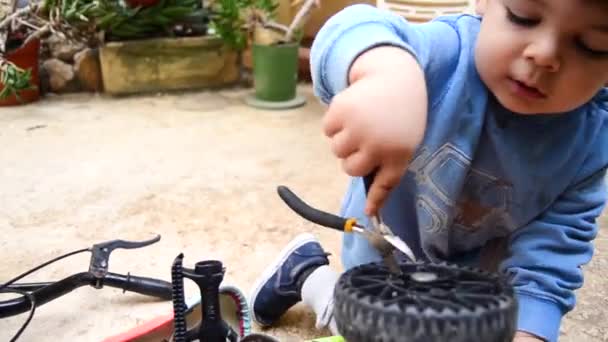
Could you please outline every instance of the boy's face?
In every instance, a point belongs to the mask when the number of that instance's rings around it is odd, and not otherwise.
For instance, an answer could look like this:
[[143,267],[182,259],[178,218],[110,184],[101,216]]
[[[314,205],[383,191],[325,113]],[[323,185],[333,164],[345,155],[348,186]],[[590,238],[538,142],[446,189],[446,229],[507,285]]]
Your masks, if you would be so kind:
[[476,49],[476,65],[481,78],[503,106],[514,112],[525,114],[559,113],[575,109],[589,100],[608,82],[608,0],[479,0],[477,10],[483,17]]

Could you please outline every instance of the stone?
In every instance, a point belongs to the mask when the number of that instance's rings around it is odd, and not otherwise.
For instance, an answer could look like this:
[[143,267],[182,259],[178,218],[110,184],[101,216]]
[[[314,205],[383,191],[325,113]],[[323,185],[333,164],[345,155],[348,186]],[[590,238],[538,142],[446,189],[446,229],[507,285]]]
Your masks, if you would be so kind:
[[49,89],[51,92],[58,93],[66,92],[70,90],[70,83],[74,78],[74,74],[72,66],[60,60],[55,58],[51,58],[43,62],[43,67],[45,71],[48,76],[49,85]]
[[73,63],[75,54],[87,47],[83,44],[79,43],[72,43],[62,39],[56,35],[52,35],[46,40],[50,53],[51,57],[56,58],[68,63]]
[[82,90],[92,92],[98,92],[102,91],[102,82],[101,69],[98,56],[98,51],[93,49],[86,48],[75,55],[74,58],[75,62],[74,67],[74,71],[79,82]]

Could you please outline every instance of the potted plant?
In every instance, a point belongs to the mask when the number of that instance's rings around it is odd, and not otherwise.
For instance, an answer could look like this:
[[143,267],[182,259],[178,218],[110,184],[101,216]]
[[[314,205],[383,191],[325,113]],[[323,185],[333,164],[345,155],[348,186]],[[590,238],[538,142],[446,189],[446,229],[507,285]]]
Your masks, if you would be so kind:
[[8,51],[5,59],[0,59],[0,106],[10,106],[30,103],[36,101],[40,98],[39,83],[39,59],[40,41],[36,39]]
[[0,23],[0,106],[10,106],[24,104],[34,102],[40,98],[39,83],[39,62],[40,40],[33,34],[33,29],[26,25],[13,24],[13,18],[19,17],[22,13],[26,13],[29,9],[17,8],[17,2],[13,1],[10,6],[8,15]]
[[275,20],[277,5],[273,0],[219,0],[216,5],[215,13],[211,18],[212,26],[220,36],[236,48],[241,50],[251,45],[253,65],[252,69],[253,73],[254,92],[245,100],[249,105],[260,108],[271,109],[283,109],[296,107],[305,104],[305,98],[297,93],[299,50],[303,26],[313,9],[318,6],[318,0],[296,0],[291,6],[302,5],[289,26],[280,25]]
[[[135,92],[149,86],[156,86],[155,90],[163,90],[168,87],[184,87],[192,83],[201,83],[200,78],[208,78],[217,83],[237,72],[226,75],[225,68],[218,67],[218,58],[213,59],[213,54],[221,42],[207,41],[208,16],[201,0],[28,0],[18,0],[27,4],[22,8],[12,10],[0,24],[0,33],[14,32],[18,28],[27,30],[23,35],[23,41],[44,39],[52,34],[64,41],[78,42],[93,50],[99,50],[101,56],[117,57],[111,60],[101,58],[101,72],[106,92],[122,93],[127,92]],[[181,70],[177,74],[171,70],[165,72],[165,68],[151,81],[145,77],[154,66],[140,72],[134,71],[133,65],[123,68],[125,62],[135,62],[137,66],[145,65],[147,60],[165,65],[177,66],[181,62],[200,61],[193,69],[210,61],[215,74],[210,75],[206,69],[198,74]],[[9,61],[7,55],[0,53],[0,63],[10,89],[4,93],[14,93],[15,85],[20,86],[35,82],[36,70],[28,71]],[[128,59],[125,55],[129,55],[132,47],[141,49],[136,53],[143,53],[144,57]],[[126,78],[141,75],[140,82],[118,82]],[[108,86],[106,76],[115,81]],[[186,53],[190,59],[186,60],[179,53]]]
[[238,77],[236,54],[224,51],[221,40],[208,34],[208,13],[201,0],[161,0],[143,5],[147,0],[126,0],[127,6],[121,6],[121,0],[99,0],[113,3],[116,9],[109,8],[95,16],[100,17],[114,18],[100,23],[100,29],[105,32],[105,40],[100,49],[100,63],[105,93],[117,96],[132,94],[218,87],[228,84]]
[[39,1],[29,0],[12,0],[4,18],[0,22],[0,105],[11,105],[28,103],[39,99],[41,95],[39,77],[40,52],[43,39],[53,33],[59,35],[64,41],[87,41],[96,38],[95,23],[87,17],[89,12],[96,7],[91,0],[45,0]]

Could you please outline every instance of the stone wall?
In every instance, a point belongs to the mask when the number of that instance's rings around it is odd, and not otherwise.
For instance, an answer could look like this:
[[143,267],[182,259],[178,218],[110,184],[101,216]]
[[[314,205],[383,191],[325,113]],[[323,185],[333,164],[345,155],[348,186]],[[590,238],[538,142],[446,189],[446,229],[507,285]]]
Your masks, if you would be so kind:
[[99,92],[103,91],[103,85],[98,50],[89,48],[83,45],[67,43],[61,40],[56,36],[52,36],[43,41],[42,45],[41,60],[41,90],[45,93],[54,93],[58,94],[74,92]]
[[240,79],[239,58],[236,52],[227,49],[219,37],[206,37],[155,38],[120,42],[110,42],[98,48],[92,49],[82,45],[68,43],[53,36],[43,41],[42,45],[40,81],[42,93],[104,92],[112,95],[221,87],[238,83]]

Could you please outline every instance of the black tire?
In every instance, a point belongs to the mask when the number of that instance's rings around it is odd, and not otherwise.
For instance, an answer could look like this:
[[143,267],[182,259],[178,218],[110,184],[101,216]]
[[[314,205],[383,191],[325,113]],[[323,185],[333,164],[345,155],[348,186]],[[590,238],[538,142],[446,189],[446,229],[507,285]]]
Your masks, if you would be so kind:
[[505,279],[497,275],[471,268],[465,268],[448,264],[408,263],[399,264],[404,273],[403,277],[392,275],[383,264],[366,264],[353,268],[342,274],[337,283],[334,294],[334,315],[339,332],[347,342],[373,341],[378,342],[470,342],[474,341],[489,342],[511,342],[516,330],[517,304],[512,288]]

